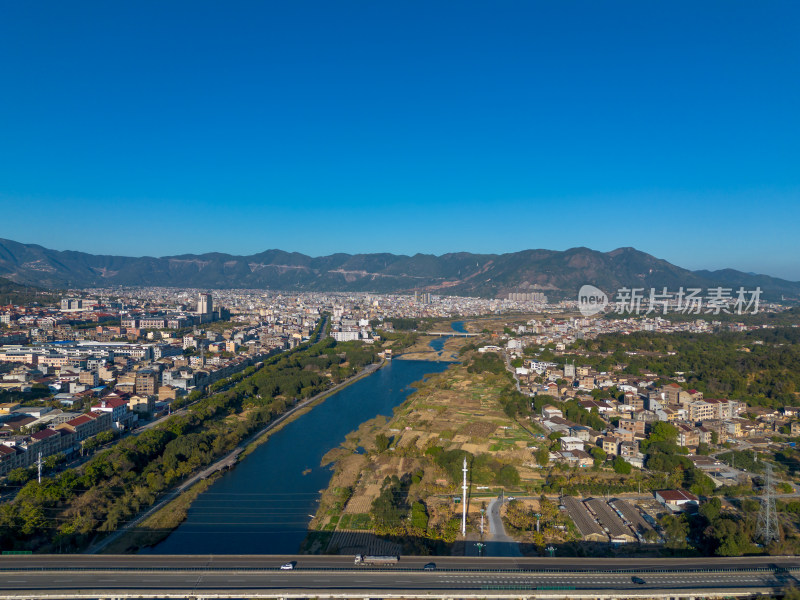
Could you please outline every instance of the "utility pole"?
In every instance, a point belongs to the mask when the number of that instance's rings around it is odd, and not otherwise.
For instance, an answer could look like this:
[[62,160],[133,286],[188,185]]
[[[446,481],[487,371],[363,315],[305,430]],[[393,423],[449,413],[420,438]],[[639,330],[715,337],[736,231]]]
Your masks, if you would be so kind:
[[772,465],[767,462],[765,473],[765,486],[764,495],[761,500],[761,509],[758,516],[756,535],[756,539],[760,539],[765,547],[773,540],[778,541],[779,535],[773,487],[773,480]]
[[466,455],[463,460],[463,483],[462,488],[463,492],[462,505],[462,536],[465,536],[466,532],[467,501],[467,466]]
[[41,484],[42,474],[43,461],[42,460],[42,455],[41,450],[38,454],[38,459],[36,462],[36,464],[38,468],[38,483]]

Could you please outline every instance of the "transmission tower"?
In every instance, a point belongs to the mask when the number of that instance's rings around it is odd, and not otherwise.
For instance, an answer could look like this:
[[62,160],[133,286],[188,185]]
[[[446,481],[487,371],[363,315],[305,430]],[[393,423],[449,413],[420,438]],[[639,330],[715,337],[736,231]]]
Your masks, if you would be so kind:
[[765,471],[764,494],[761,500],[761,508],[758,517],[756,535],[756,539],[760,539],[764,546],[779,539],[779,535],[773,487],[772,470],[772,465],[767,462]]

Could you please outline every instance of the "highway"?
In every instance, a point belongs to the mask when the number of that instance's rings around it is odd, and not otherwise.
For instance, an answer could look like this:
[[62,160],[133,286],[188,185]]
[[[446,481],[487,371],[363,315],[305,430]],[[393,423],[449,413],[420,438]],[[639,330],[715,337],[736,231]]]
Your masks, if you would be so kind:
[[[442,557],[403,557],[396,567],[355,567],[351,556],[194,556],[32,555],[0,557],[0,598],[24,598],[219,597],[360,596],[429,597],[586,596],[596,597],[722,595],[731,596],[773,591],[796,582],[800,572],[798,557],[661,559],[549,559]],[[296,560],[296,569],[282,572],[279,565]],[[434,560],[438,569],[424,572],[422,566]],[[633,576],[643,578],[644,584],[633,583]]]

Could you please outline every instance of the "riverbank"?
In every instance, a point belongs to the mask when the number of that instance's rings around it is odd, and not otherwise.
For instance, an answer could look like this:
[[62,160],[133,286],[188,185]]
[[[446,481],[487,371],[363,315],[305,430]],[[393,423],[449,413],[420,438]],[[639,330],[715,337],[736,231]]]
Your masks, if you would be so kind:
[[[468,530],[479,531],[483,495],[486,503],[502,491],[515,494],[541,484],[541,477],[532,455],[538,442],[527,430],[505,414],[500,399],[513,388],[505,375],[469,369],[474,352],[470,351],[441,373],[427,377],[387,421],[371,419],[347,436],[348,443],[325,457],[334,465],[334,473],[312,523],[316,530],[308,539],[304,549],[308,552],[358,552],[360,546],[398,551],[390,545],[404,539],[402,552],[457,552],[453,543],[460,528],[460,506],[453,503],[453,497],[460,496],[461,462],[465,452],[470,459],[470,503],[468,507]],[[378,498],[402,497],[395,510],[375,509]],[[465,338],[450,338],[459,345],[469,343]],[[375,521],[376,515],[383,513],[382,522]],[[355,447],[361,447],[361,453],[352,452]]]
[[337,391],[314,408],[277,428],[269,435],[269,443],[259,445],[233,469],[225,473],[194,501],[184,521],[163,542],[142,551],[149,554],[211,553],[216,554],[277,554],[296,553],[306,535],[310,518],[317,510],[320,492],[330,480],[331,469],[320,465],[324,455],[344,442],[345,436],[361,423],[378,415],[391,415],[393,408],[401,403],[412,390],[410,386],[428,374],[443,370],[447,365],[417,361],[389,361],[382,369]]
[[471,340],[463,338],[436,336],[432,336],[420,334],[416,342],[399,355],[395,357],[395,360],[422,360],[442,362],[454,362],[459,360],[459,351],[462,346]]
[[221,474],[216,473],[208,478],[200,481],[181,494],[174,500],[143,519],[137,527],[129,530],[123,535],[107,544],[99,553],[104,554],[122,554],[134,552],[140,548],[154,545],[162,541],[166,537],[185,520],[192,502],[214,482]]
[[354,376],[315,396],[299,404],[284,415],[285,418],[280,418],[260,432],[255,435],[253,440],[245,446],[237,461],[240,462],[266,441],[275,433],[281,430],[287,425],[317,406],[335,394],[386,366],[387,360],[382,358],[381,363],[370,365]]
[[153,505],[133,522],[122,528],[89,550],[88,553],[119,553],[134,552],[145,546],[154,546],[168,537],[185,519],[192,503],[198,495],[207,489],[223,468],[233,468],[262,444],[266,442],[270,436],[343,389],[372,374],[385,365],[384,359],[380,363],[369,365],[356,375],[313,397],[301,402],[241,443],[232,451],[176,488],[162,501]]

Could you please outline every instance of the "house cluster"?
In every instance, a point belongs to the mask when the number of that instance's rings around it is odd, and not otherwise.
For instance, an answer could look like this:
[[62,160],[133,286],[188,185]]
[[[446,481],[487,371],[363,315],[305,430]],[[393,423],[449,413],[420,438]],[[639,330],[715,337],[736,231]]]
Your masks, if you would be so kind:
[[505,345],[509,351],[521,351],[525,348],[532,347],[542,350],[547,346],[554,348],[556,354],[563,352],[578,339],[593,339],[600,335],[613,333],[628,334],[643,331],[665,333],[689,332],[698,333],[707,333],[719,328],[735,331],[746,331],[762,327],[735,322],[723,322],[700,319],[692,321],[671,321],[655,316],[651,318],[605,319],[595,318],[533,319],[522,325],[513,325],[511,335],[505,335]]
[[[747,408],[744,403],[728,399],[707,399],[697,390],[686,390],[674,383],[656,387],[654,377],[632,378],[619,372],[597,373],[587,366],[575,367],[567,364],[565,367],[546,367],[543,372],[546,379],[554,378],[558,383],[551,381],[536,387],[535,393],[552,397],[554,402],[544,406],[535,418],[546,431],[560,433],[561,449],[550,458],[575,466],[588,466],[592,464],[591,447],[601,448],[608,457],[621,456],[634,467],[643,467],[644,456],[640,450],[640,443],[648,437],[654,423],[661,421],[672,423],[678,431],[677,444],[695,452],[701,443],[746,437],[756,430],[758,422],[740,416]],[[595,413],[605,425],[601,431],[567,420],[558,404],[573,399],[587,411]],[[614,387],[617,397],[595,398],[589,392],[604,387]]]

